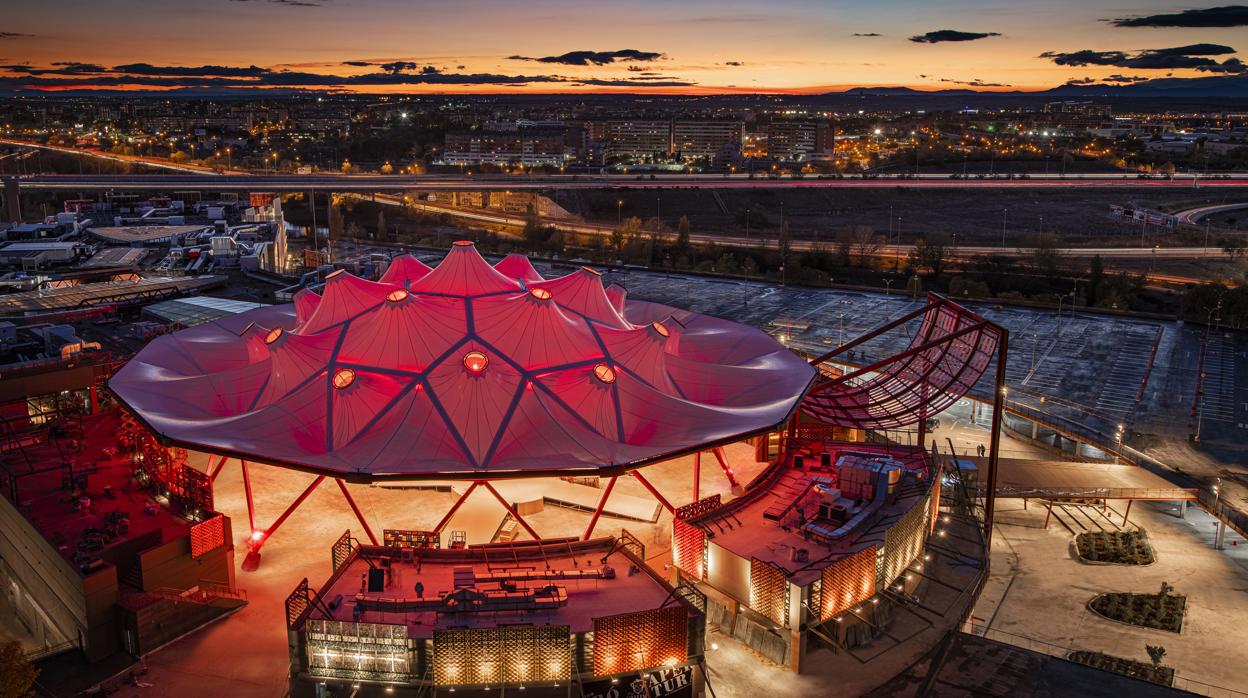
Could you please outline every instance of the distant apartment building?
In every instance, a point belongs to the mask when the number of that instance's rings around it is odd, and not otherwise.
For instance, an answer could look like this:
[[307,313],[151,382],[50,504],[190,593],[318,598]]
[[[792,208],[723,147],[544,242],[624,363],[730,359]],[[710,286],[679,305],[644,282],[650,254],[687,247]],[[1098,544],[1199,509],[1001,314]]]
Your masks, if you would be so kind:
[[639,160],[654,158],[664,158],[676,155],[688,160],[715,157],[727,146],[734,146],[739,150],[745,137],[744,122],[726,120],[615,119],[603,122],[601,128],[592,124],[586,129],[591,139],[599,133],[608,144],[608,152],[611,157]]
[[833,125],[826,121],[812,121],[789,119],[776,119],[767,126],[766,133],[767,157],[772,160],[786,162],[806,161],[831,158],[835,149],[835,138]]
[[739,149],[745,137],[744,123],[739,121],[678,120],[672,123],[672,133],[673,151],[685,159],[696,159],[713,157],[726,146],[734,145]]
[[607,154],[611,157],[634,159],[644,159],[669,155],[673,151],[672,136],[672,124],[671,120],[622,119],[607,121],[602,129],[603,137],[609,144]]
[[563,129],[543,128],[523,128],[509,131],[481,130],[450,132],[445,137],[443,160],[448,164],[457,165],[487,164],[560,165],[565,161],[565,134]]

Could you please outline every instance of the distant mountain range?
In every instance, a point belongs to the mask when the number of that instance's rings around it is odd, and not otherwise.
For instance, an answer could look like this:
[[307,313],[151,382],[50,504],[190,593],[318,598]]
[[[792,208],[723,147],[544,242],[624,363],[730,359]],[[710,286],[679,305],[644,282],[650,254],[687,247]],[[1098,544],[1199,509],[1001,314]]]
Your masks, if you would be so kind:
[[920,97],[925,96],[1007,96],[1030,97],[1193,97],[1248,98],[1248,74],[1188,78],[1160,78],[1131,84],[1117,85],[1100,84],[1082,85],[1068,84],[1042,91],[994,91],[964,88],[933,90],[921,90],[905,87],[858,87],[839,92],[830,92],[823,95],[831,97],[842,96],[882,97],[888,96]]

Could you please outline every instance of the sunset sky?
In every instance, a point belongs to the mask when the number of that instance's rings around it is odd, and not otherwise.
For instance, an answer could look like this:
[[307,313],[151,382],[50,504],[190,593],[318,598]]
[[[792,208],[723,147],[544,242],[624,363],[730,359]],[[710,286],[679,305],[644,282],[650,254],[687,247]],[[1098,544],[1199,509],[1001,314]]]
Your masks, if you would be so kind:
[[703,93],[728,92],[820,92],[856,86],[902,85],[918,88],[1045,89],[1073,81],[1116,85],[1152,78],[1247,74],[1237,52],[1248,37],[1248,6],[1179,5],[1154,1],[1054,0],[1043,2],[769,0],[765,2],[681,0],[156,0],[6,0],[0,30],[0,89],[233,89],[254,87],[382,92],[533,92],[601,91]]

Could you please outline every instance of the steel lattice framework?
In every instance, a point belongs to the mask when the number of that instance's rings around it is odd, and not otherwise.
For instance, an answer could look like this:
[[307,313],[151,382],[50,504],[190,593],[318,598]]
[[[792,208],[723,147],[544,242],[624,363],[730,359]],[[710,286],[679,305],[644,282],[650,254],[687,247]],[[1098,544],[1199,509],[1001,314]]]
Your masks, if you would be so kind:
[[819,368],[853,348],[920,317],[922,321],[909,346],[905,351],[848,372],[832,369],[821,370],[822,379],[813,387],[802,403],[803,412],[827,424],[871,430],[893,429],[921,423],[952,405],[971,390],[988,369],[1006,331],[963,307],[937,295],[930,295],[926,305],[812,361]]

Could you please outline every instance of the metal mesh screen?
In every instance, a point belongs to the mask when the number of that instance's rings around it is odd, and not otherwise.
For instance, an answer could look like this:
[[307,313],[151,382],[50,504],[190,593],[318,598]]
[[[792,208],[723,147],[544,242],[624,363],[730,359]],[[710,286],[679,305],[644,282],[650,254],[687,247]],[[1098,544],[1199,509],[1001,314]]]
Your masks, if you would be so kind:
[[435,631],[433,639],[434,653],[434,680],[437,685],[509,684],[513,683],[568,680],[571,675],[570,626],[550,626],[546,627],[512,627]]
[[931,509],[930,493],[929,496],[909,511],[886,532],[883,551],[883,556],[879,571],[878,586],[887,586],[901,574],[909,563],[921,554],[927,534],[927,524]]
[[873,596],[875,592],[876,577],[877,549],[874,545],[843,558],[822,571],[820,587],[820,621],[826,621]]
[[682,605],[603,617],[594,619],[594,641],[593,648],[594,674],[601,676],[642,670],[685,662],[687,658],[687,611]]
[[704,579],[705,571],[705,533],[703,529],[688,523],[678,518],[673,521],[673,562],[677,568],[696,579],[700,580]]
[[789,586],[787,576],[783,570],[768,562],[751,557],[750,566],[750,608],[768,618],[778,625],[787,627],[789,618]]
[[195,524],[190,529],[190,545],[192,558],[196,559],[225,545],[224,517],[219,514]]

